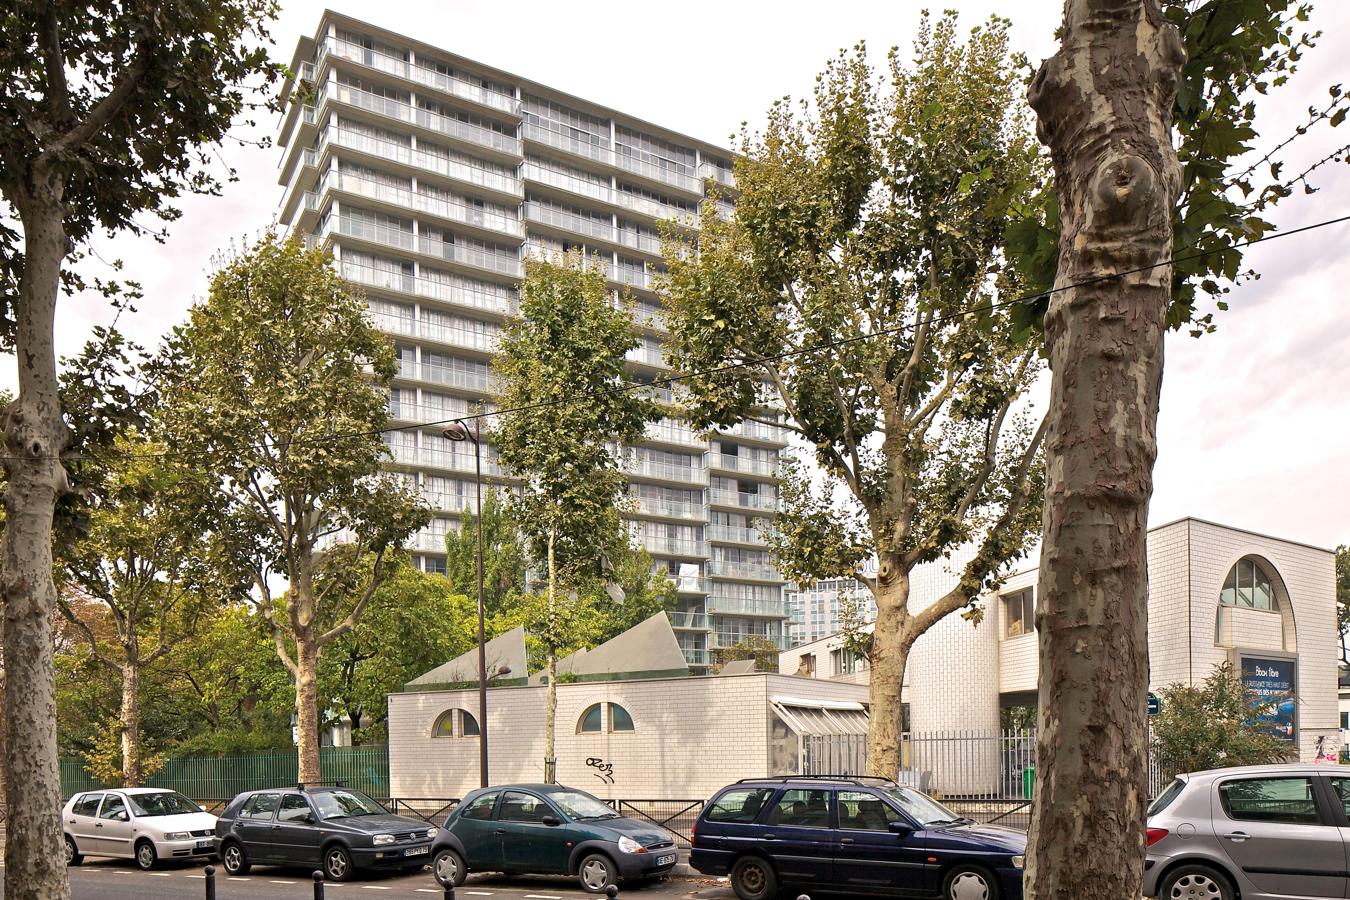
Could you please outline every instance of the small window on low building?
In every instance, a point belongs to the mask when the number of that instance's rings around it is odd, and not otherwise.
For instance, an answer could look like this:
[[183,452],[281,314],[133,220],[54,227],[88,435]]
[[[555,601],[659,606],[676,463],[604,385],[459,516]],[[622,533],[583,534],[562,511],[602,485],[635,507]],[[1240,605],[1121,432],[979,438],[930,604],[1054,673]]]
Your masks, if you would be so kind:
[[1033,633],[1035,629],[1034,614],[1034,592],[1031,587],[1022,590],[1003,595],[1002,602],[1004,625],[1004,637],[1014,637]]
[[470,712],[461,708],[452,708],[441,713],[434,724],[432,734],[433,738],[466,737],[471,737],[480,735],[479,722]]
[[480,735],[480,728],[477,720],[472,714],[467,711],[461,710],[461,735],[467,737]]
[[447,710],[438,717],[433,727],[432,737],[453,737],[455,733],[454,728],[453,716],[454,710]]
[[1228,573],[1221,591],[1220,605],[1269,610],[1275,609],[1274,595],[1270,578],[1253,558],[1243,558]]
[[577,729],[578,733],[601,733],[603,729],[603,715],[602,704],[597,703],[587,708],[580,718]]
[[635,730],[633,719],[626,709],[620,705],[611,703],[609,704],[610,718],[610,728],[611,732],[631,732]]

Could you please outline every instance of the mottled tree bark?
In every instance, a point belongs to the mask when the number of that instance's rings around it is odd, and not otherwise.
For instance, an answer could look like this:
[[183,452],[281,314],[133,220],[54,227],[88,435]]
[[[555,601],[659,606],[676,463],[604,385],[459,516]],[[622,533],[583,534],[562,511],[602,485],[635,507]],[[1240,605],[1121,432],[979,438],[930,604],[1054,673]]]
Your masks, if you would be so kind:
[[16,353],[19,393],[4,413],[5,470],[9,481],[4,496],[6,515],[3,542],[3,576],[0,581],[4,604],[5,730],[4,782],[7,819],[5,850],[5,895],[8,900],[52,900],[70,897],[60,821],[61,800],[57,754],[55,683],[52,621],[58,600],[53,582],[52,531],[55,502],[69,487],[60,456],[69,438],[61,413],[53,335],[61,265],[69,249],[63,224],[62,185],[46,166],[33,166],[17,204],[25,235],[25,254],[16,313]]
[[1171,141],[1171,112],[1184,51],[1176,29],[1164,22],[1157,0],[1067,0],[1062,48],[1040,68],[1029,97],[1040,119],[1040,137],[1052,150],[1060,207],[1060,265],[1045,325],[1053,384],[1046,447],[1047,480],[1037,622],[1040,633],[1040,707],[1037,784],[1028,854],[1028,897],[1032,900],[1136,900],[1140,896],[1147,797],[1146,698],[1148,680],[1146,526],[1156,448],[1155,430],[1163,366],[1163,339],[1170,294],[1171,217],[1181,174]]
[[299,781],[306,783],[319,783],[321,779],[320,738],[318,729],[319,713],[317,694],[317,672],[320,650],[311,634],[296,634],[295,673],[296,684],[295,707]]
[[550,528],[547,551],[548,579],[547,596],[549,640],[549,648],[547,658],[547,673],[545,731],[545,781],[550,782],[556,781],[556,766],[557,648],[555,643],[559,632],[557,620],[556,593],[556,566],[555,553],[556,529]]
[[901,736],[903,716],[902,686],[909,653],[917,636],[911,634],[908,606],[910,584],[908,572],[896,563],[883,557],[877,573],[875,594],[878,610],[873,629],[871,651],[869,655],[869,706],[873,712],[868,731],[868,775],[896,779],[901,765]]
[[139,680],[140,668],[138,663],[127,662],[121,670],[122,686],[120,713],[123,785],[127,787],[139,787],[143,784],[142,763],[142,755],[139,737]]

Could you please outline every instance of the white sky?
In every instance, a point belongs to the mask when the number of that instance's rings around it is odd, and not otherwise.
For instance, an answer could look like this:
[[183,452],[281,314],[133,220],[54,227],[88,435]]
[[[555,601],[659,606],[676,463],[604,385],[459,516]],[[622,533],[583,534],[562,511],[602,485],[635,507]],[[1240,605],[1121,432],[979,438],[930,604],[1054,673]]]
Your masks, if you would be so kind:
[[[1188,514],[1324,546],[1350,542],[1350,389],[1350,332],[1347,328],[1350,226],[1343,225],[1253,248],[1248,258],[1265,276],[1232,296],[1232,310],[1219,316],[1219,332],[1196,341],[1183,334],[1169,336],[1152,519],[1156,525]],[[721,143],[744,119],[756,124],[775,97],[806,94],[829,55],[863,38],[879,60],[891,44],[909,45],[922,5],[903,2],[728,2],[700,7],[589,0],[577,3],[385,0],[375,3],[333,3],[334,9],[694,136]],[[188,198],[166,245],[122,237],[98,245],[102,257],[126,261],[125,276],[142,281],[147,297],[118,323],[134,339],[152,346],[205,290],[212,252],[267,225],[278,211],[277,150],[229,145],[221,153],[240,173],[221,198]],[[1350,57],[1350,7],[1320,0],[1311,23],[1328,35],[1262,119],[1262,149],[1284,138],[1310,103],[1320,103]],[[1036,62],[1052,52],[1062,7],[1058,3],[1012,4],[972,0],[946,0],[933,8],[956,7],[969,27],[993,13],[1014,15],[1014,44]],[[1272,218],[1286,229],[1350,213],[1350,172],[1343,164],[1321,178],[1322,192],[1290,197]],[[57,332],[60,353],[77,352],[92,325],[110,321],[108,309],[94,296],[63,300]],[[284,0],[282,16],[272,29],[276,58],[288,63],[299,35],[313,33],[324,3]],[[1285,171],[1304,158],[1319,158],[1350,137],[1349,125],[1313,133]],[[13,385],[12,361],[5,360],[0,382]]]

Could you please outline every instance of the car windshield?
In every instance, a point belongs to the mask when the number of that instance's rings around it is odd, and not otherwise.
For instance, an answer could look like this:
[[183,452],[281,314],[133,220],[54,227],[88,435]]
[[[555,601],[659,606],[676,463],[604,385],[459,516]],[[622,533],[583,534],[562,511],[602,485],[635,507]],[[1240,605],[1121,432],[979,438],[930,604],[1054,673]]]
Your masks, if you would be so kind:
[[148,817],[186,814],[202,812],[201,807],[178,792],[166,791],[157,793],[139,794],[128,794],[127,799],[135,815],[139,817]]
[[921,792],[908,787],[895,787],[882,791],[886,796],[897,804],[907,814],[921,824],[926,826],[931,825],[954,824],[968,821]]
[[563,791],[547,795],[569,818],[579,819],[618,818],[618,813],[611,807],[588,794],[578,791]]
[[321,791],[311,794],[311,798],[321,818],[328,819],[386,814],[386,810],[374,800],[359,792],[343,790],[337,791]]

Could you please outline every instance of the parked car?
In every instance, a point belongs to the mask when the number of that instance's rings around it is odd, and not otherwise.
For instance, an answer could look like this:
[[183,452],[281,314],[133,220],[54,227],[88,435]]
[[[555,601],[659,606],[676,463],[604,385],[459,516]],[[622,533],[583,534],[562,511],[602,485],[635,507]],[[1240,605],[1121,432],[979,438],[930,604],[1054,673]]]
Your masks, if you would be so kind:
[[470,872],[576,875],[583,890],[600,894],[619,879],[638,880],[660,876],[673,868],[678,858],[672,837],[658,827],[621,816],[614,809],[584,791],[553,784],[515,784],[474,790],[451,812],[433,846],[432,870],[441,885],[462,885]]
[[919,791],[885,779],[841,776],[744,779],[717,792],[695,822],[691,866],[706,875],[728,876],[740,900],[769,900],[782,890],[932,898],[947,900],[1021,900],[1026,835],[1022,831],[973,823]]
[[1181,775],[1161,793],[1148,810],[1144,895],[1169,898],[1202,897],[1214,900],[1346,897],[1346,842],[1350,827],[1350,771],[1340,767],[1286,764],[1211,770]]
[[359,869],[421,869],[430,857],[431,842],[439,830],[419,819],[395,815],[363,793],[340,786],[299,786],[293,788],[252,791],[236,796],[221,814],[215,828],[215,843],[225,871],[232,876],[246,875],[254,864],[320,867],[330,881],[345,882]]
[[214,851],[213,836],[217,819],[195,803],[176,791],[150,788],[93,791],[74,795],[63,808],[62,819],[67,865],[79,865],[85,856],[131,858],[143,870],[153,869],[161,859],[210,856]]

